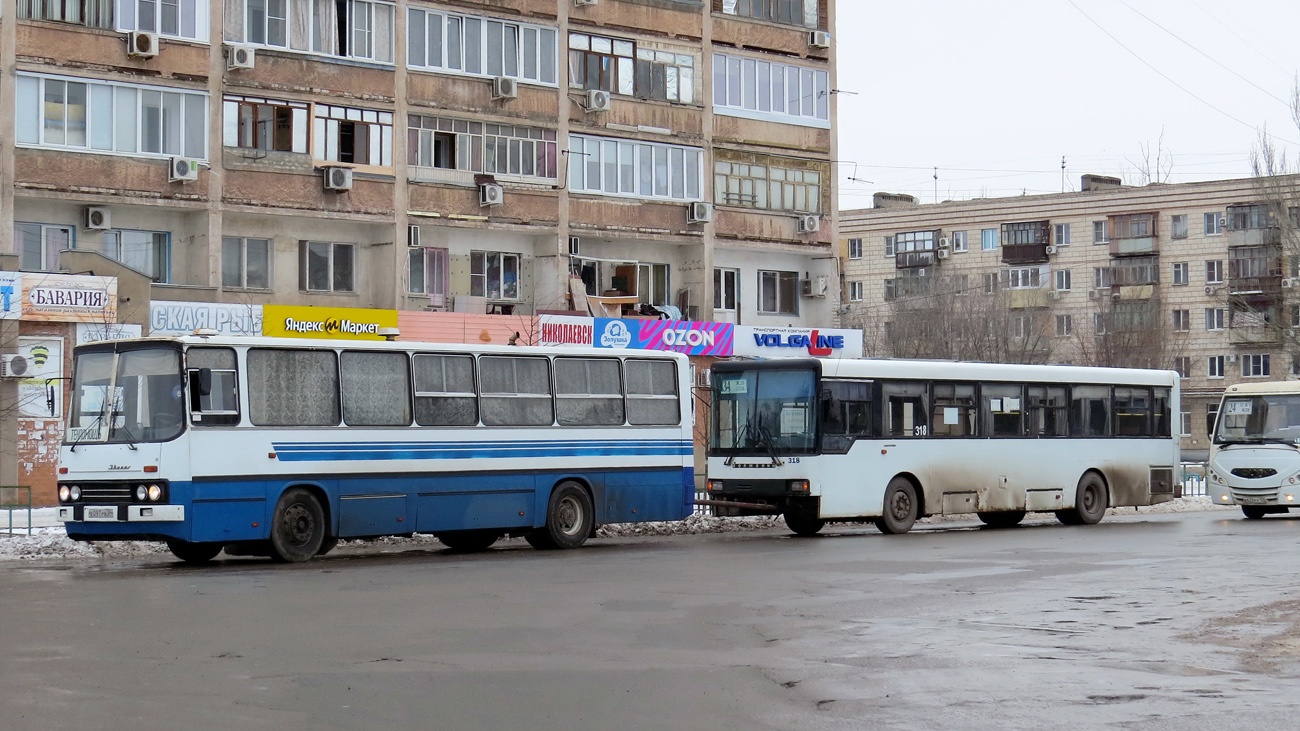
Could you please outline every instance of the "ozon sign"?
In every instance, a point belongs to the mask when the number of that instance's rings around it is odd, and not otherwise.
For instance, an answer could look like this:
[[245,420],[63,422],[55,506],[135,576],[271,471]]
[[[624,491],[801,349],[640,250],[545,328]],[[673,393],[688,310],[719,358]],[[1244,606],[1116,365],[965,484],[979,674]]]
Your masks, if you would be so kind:
[[697,330],[668,330],[662,334],[661,339],[663,344],[668,347],[714,347],[716,343],[716,333]]
[[711,323],[687,321],[623,319],[596,319],[594,347],[672,351],[692,355],[706,355],[725,356],[731,354],[733,340],[732,325],[725,323]]

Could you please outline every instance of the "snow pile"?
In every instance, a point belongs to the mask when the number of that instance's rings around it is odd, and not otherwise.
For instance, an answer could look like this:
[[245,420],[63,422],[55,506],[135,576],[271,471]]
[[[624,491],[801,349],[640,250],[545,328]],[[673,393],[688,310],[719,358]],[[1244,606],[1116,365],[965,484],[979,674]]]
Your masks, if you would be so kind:
[[616,524],[601,526],[596,533],[598,537],[653,536],[692,534],[742,532],[763,530],[775,527],[784,527],[783,519],[779,516],[733,517],[717,517],[693,515],[681,521]]
[[0,533],[0,560],[28,560],[52,558],[121,558],[142,556],[168,552],[166,546],[160,543],[140,542],[106,542],[83,543],[68,539],[62,526],[34,528],[30,536],[24,531],[15,535]]

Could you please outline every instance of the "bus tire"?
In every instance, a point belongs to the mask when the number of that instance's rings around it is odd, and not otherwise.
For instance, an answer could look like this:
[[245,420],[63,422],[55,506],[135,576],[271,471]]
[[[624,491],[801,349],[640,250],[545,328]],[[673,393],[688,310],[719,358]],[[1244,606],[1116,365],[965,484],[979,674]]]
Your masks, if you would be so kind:
[[1058,520],[1065,525],[1089,525],[1099,523],[1102,519],[1108,506],[1108,491],[1104,481],[1098,473],[1090,471],[1082,476],[1076,489],[1075,507],[1055,512]]
[[591,499],[584,488],[573,482],[564,482],[556,487],[549,499],[546,524],[529,532],[526,536],[528,543],[537,549],[546,550],[579,548],[586,541],[594,521],[594,510]]
[[221,543],[198,543],[169,539],[166,544],[175,557],[188,564],[195,565],[200,565],[208,563],[220,553],[223,547]]
[[897,476],[890,481],[885,492],[882,515],[876,522],[877,527],[885,534],[903,534],[910,530],[919,516],[919,506],[915,486],[907,477]]
[[1261,506],[1252,506],[1247,505],[1241,506],[1243,514],[1246,519],[1255,520],[1263,519],[1268,513],[1267,509]]
[[812,516],[799,507],[791,506],[786,509],[783,515],[785,523],[792,532],[801,537],[808,537],[816,535],[825,527],[826,521]]
[[304,562],[317,555],[326,538],[326,529],[323,510],[319,502],[311,492],[303,488],[291,488],[283,493],[275,507],[270,533],[270,552],[272,560],[283,563]]
[[458,553],[467,553],[480,552],[486,550],[500,538],[500,532],[489,530],[464,530],[437,533],[433,535],[453,552]]
[[1008,528],[1016,526],[1025,518],[1026,511],[1008,511],[988,512],[978,513],[978,519],[991,528]]

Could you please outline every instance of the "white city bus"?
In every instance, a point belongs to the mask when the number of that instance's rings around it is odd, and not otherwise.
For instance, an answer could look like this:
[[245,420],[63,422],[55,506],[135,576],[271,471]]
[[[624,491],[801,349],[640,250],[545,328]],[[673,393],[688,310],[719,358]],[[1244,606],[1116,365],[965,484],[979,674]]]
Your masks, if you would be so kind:
[[1271,382],[1233,385],[1227,388],[1219,409],[1207,469],[1208,490],[1215,503],[1225,505],[1240,505],[1246,518],[1259,519],[1268,514],[1288,512],[1300,499],[1300,382]]
[[712,423],[708,470],[709,500],[722,515],[783,514],[790,529],[801,535],[815,534],[829,521],[873,521],[885,533],[905,533],[922,515],[975,513],[990,526],[1012,526],[1030,512],[1051,512],[1068,525],[1100,522],[1107,507],[1150,505],[1172,499],[1180,445],[1171,432],[1170,415],[1179,411],[1179,379],[1173,371],[892,360],[776,360],[719,362],[712,369]]
[[693,513],[694,489],[690,375],[685,355],[571,348],[479,347],[441,344],[189,336],[90,343],[75,350],[73,395],[59,469],[59,516],[73,540],[164,540],[178,558],[200,564],[222,551],[300,562],[329,550],[340,538],[431,533],[455,550],[483,550],[504,535],[521,535],[538,548],[576,548],[601,524],[682,519]]

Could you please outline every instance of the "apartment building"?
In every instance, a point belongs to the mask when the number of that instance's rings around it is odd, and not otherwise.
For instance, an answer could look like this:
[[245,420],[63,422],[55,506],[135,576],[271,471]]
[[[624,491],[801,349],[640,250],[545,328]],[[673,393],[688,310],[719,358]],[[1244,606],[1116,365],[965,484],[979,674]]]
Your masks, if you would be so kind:
[[1183,401],[1177,424],[1189,455],[1205,451],[1220,397],[1227,385],[1250,380],[1287,379],[1300,373],[1295,354],[1295,328],[1300,327],[1300,274],[1296,233],[1300,211],[1300,178],[1243,179],[1200,183],[1123,186],[1118,179],[1084,175],[1080,192],[919,205],[909,196],[877,194],[874,208],[842,212],[842,251],[846,322],[865,328],[867,355],[908,355],[1176,369],[1183,376]]
[[146,276],[151,300],[523,314],[588,309],[587,298],[621,297],[700,320],[776,326],[829,325],[835,316],[835,61],[833,0],[463,0],[441,3],[418,0],[18,0],[0,15],[0,92],[11,102],[0,106],[0,251],[16,252],[24,271],[72,271],[70,252],[91,252],[114,261],[75,270],[127,270]]

